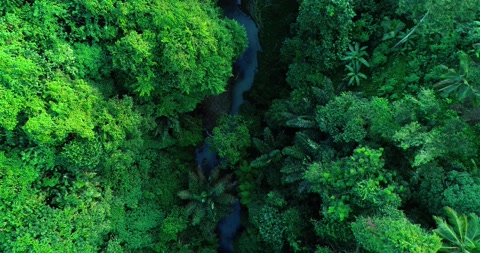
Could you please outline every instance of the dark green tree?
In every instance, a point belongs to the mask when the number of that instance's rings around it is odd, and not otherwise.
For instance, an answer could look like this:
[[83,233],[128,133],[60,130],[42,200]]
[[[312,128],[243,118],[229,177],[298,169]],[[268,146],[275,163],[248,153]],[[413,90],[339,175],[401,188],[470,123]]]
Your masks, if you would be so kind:
[[178,197],[189,202],[186,207],[186,211],[189,216],[191,215],[192,225],[196,226],[198,225],[205,226],[207,227],[201,230],[211,234],[217,222],[224,216],[228,214],[235,199],[231,192],[233,188],[233,185],[231,181],[232,175],[230,174],[220,178],[220,171],[218,168],[211,171],[211,173],[207,178],[199,166],[196,170],[189,173],[189,189],[178,192]]

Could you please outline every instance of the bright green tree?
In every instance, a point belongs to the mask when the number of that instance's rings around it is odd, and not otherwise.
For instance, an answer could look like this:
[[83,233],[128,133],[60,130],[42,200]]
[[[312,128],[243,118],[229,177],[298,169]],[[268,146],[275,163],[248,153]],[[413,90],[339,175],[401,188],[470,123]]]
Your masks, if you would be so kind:
[[357,241],[362,247],[370,252],[381,253],[398,253],[402,252],[421,253],[435,253],[441,248],[441,242],[440,238],[427,232],[418,225],[412,224],[402,212],[397,210],[390,210],[387,214],[370,216],[357,218],[351,225],[353,232]]
[[218,126],[213,129],[211,137],[207,140],[218,154],[220,158],[226,159],[227,163],[231,165],[237,164],[241,160],[246,157],[247,153],[246,154],[247,149],[251,144],[251,139],[248,127],[249,123],[240,116],[223,116],[218,122]]

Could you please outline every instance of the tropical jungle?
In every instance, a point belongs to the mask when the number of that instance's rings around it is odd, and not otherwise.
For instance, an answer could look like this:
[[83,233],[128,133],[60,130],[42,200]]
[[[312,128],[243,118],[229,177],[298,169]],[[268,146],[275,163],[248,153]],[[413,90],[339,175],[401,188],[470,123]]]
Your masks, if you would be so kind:
[[[236,62],[249,45],[245,27],[226,15],[225,5],[238,1],[194,0],[1,0],[0,5],[0,252],[68,253],[175,252],[221,253],[219,223],[235,209],[240,211],[240,223],[227,241],[234,252],[398,253],[457,252],[480,252],[480,94],[480,0],[243,0],[239,7],[255,21],[262,50],[258,55],[258,68],[252,88],[244,94],[245,100],[238,115],[228,115],[232,85],[241,75]],[[194,155],[205,142],[218,155],[219,164],[209,172],[203,170]]]

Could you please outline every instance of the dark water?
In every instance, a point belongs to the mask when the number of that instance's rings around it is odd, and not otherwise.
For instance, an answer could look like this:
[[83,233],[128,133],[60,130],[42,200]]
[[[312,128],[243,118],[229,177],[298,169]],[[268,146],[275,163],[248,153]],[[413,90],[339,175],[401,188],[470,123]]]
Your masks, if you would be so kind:
[[[240,107],[244,102],[243,97],[243,93],[251,88],[258,65],[257,60],[257,52],[261,51],[258,35],[258,29],[254,21],[237,6],[238,0],[223,0],[218,3],[224,10],[226,16],[236,21],[246,28],[248,40],[248,47],[235,63],[238,70],[240,78],[239,77],[234,85],[232,96],[232,107],[230,113],[232,115],[238,114]],[[233,241],[240,228],[240,220],[241,208],[238,199],[233,205],[233,212],[229,215],[221,219],[217,226],[217,232],[219,236],[219,247],[218,252],[223,253],[234,253]],[[196,151],[196,160],[199,165],[205,172],[208,175],[213,168],[217,166],[219,162],[217,154],[209,149],[209,145],[205,144],[202,148]]]

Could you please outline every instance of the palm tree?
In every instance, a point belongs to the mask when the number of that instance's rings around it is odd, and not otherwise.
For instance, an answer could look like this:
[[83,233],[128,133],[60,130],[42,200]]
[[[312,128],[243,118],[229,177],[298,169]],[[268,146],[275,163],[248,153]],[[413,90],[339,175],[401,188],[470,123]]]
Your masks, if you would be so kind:
[[368,55],[366,51],[367,46],[360,47],[359,43],[355,43],[355,45],[348,45],[350,51],[346,52],[344,57],[340,59],[349,62],[345,66],[346,70],[348,70],[347,76],[343,80],[348,79],[348,86],[355,84],[360,86],[360,79],[367,79],[366,75],[360,72],[362,64],[369,68],[369,63],[363,57]]
[[189,189],[178,192],[177,196],[184,200],[190,200],[186,207],[186,211],[189,216],[192,215],[192,225],[198,225],[203,222],[209,222],[216,224],[221,218],[229,213],[232,205],[235,201],[235,196],[230,193],[233,189],[234,185],[231,183],[232,175],[230,174],[220,178],[220,170],[216,168],[212,170],[210,176],[207,178],[201,168],[198,166],[196,170],[189,173]]
[[438,90],[447,96],[453,93],[457,96],[459,100],[463,100],[467,98],[477,99],[479,91],[475,84],[477,83],[476,79],[478,74],[470,67],[474,64],[472,60],[465,52],[461,51],[459,54],[460,62],[460,67],[458,71],[454,69],[448,67],[444,65],[439,66],[447,72],[441,75],[442,80],[437,83],[433,86],[439,88]]
[[310,138],[306,132],[297,132],[295,138],[295,145],[286,147],[281,151],[285,158],[283,162],[283,165],[280,170],[283,176],[281,181],[286,184],[298,184],[298,192],[302,192],[308,190],[310,186],[308,181],[304,179],[305,172],[309,166],[313,163],[322,161],[324,155],[329,154],[324,145],[318,143]]
[[447,221],[442,218],[434,216],[434,220],[436,221],[438,228],[433,231],[442,238],[443,242],[442,248],[440,250],[441,252],[462,253],[476,253],[480,252],[480,220],[478,216],[472,213],[467,216],[466,214],[458,215],[456,211],[449,207],[446,207],[445,210],[447,214]]

